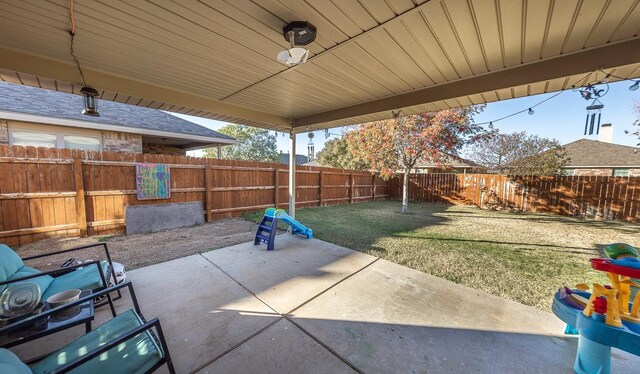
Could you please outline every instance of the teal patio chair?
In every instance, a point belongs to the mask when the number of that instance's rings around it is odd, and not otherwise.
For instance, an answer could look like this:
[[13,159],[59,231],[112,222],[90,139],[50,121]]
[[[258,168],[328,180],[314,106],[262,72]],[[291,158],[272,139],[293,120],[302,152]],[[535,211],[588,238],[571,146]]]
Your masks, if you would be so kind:
[[131,281],[127,281],[116,286],[102,290],[94,294],[18,322],[16,325],[27,325],[35,320],[81,304],[97,296],[105,295],[128,286],[134,307],[116,316],[102,325],[64,347],[45,356],[24,362],[9,350],[0,348],[0,374],[21,374],[68,373],[151,373],[166,363],[169,373],[175,373],[173,365],[160,322],[157,318],[146,321],[140,310]]
[[[19,256],[8,246],[0,243],[0,295],[10,283],[29,282],[36,283],[40,288],[43,301],[56,293],[71,289],[92,290],[100,290],[108,287],[105,274],[114,272],[111,259],[105,243],[100,243],[23,258],[27,260],[87,249],[103,245],[108,261],[94,261],[59,269],[43,272],[25,265],[23,259]],[[116,316],[111,295],[107,294],[107,300],[113,316]],[[121,295],[118,290],[118,299]]]

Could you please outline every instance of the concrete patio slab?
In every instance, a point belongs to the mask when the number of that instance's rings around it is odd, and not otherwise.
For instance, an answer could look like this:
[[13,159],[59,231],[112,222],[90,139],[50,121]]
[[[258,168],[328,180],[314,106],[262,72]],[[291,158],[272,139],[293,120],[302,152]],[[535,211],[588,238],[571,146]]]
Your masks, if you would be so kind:
[[[308,240],[287,235],[278,238],[276,251],[271,252],[248,243],[130,271],[127,278],[133,282],[144,315],[149,319],[160,318],[177,373],[206,372],[280,373],[285,372],[351,372],[352,368],[366,373],[408,372],[423,373],[477,372],[482,373],[570,373],[575,355],[577,338],[563,336],[564,325],[554,316],[540,310],[469,288],[402,266],[317,240]],[[24,358],[36,356],[60,347],[84,333],[83,327],[77,327],[12,349]],[[614,349],[612,372],[630,373],[640,367],[640,358]],[[97,310],[94,327],[111,318],[107,307]],[[115,303],[120,313],[130,307],[130,296],[125,291],[124,298]]]
[[[353,365],[366,373],[411,372],[446,373],[459,372],[504,373],[511,372],[550,373],[571,373],[577,342],[575,338],[561,336],[565,326],[554,316],[540,310],[472,289],[383,260],[379,260],[292,313],[291,318],[304,329]],[[615,351],[613,367],[614,372],[633,372],[640,362],[639,358]]]
[[202,255],[279,313],[285,314],[314,297],[333,285],[375,261],[374,257],[318,240],[289,235],[279,235],[276,241],[276,250],[267,252],[265,246],[255,246],[251,242],[205,253]]
[[201,370],[199,374],[220,373],[336,373],[355,373],[355,371],[287,320],[282,319],[259,334],[255,337],[208,366]]
[[225,275],[200,255],[195,255],[132,271],[127,275],[133,283],[143,312],[148,318],[159,317],[178,373],[186,373],[196,370],[274,321],[279,317],[270,309]]

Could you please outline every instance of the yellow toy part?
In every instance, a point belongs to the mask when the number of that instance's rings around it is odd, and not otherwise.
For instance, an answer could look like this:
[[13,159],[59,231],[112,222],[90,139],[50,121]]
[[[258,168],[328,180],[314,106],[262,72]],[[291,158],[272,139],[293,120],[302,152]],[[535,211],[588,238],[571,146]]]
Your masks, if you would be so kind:
[[618,291],[615,289],[610,289],[598,284],[594,284],[591,296],[583,312],[584,315],[588,317],[592,317],[594,310],[594,301],[600,297],[604,297],[607,301],[605,317],[605,323],[610,326],[617,327],[622,327],[622,323],[620,317],[617,300],[617,295]]

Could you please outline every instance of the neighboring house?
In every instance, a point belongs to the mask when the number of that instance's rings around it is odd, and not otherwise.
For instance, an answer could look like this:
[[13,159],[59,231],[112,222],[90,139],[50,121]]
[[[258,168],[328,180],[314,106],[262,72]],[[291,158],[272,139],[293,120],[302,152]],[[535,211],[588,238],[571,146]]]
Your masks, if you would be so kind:
[[303,166],[323,166],[325,165],[321,165],[317,159],[315,159],[313,160],[303,164]]
[[414,173],[470,173],[485,172],[486,168],[483,167],[472,161],[453,155],[446,155],[446,159],[440,163],[435,163],[424,161],[418,161],[411,171]]
[[235,139],[207,128],[156,109],[147,108],[106,100],[98,100],[99,117],[82,115],[83,103],[81,96],[26,86],[0,82],[0,144],[65,148],[72,148],[88,150],[177,155],[184,155],[186,151],[235,144]]
[[[300,155],[296,154],[296,165],[302,165],[307,163],[308,161],[308,157],[303,155]],[[284,153],[281,151],[279,157],[280,155],[280,163],[285,164],[289,164],[289,153]]]
[[564,146],[567,156],[569,160],[564,169],[565,175],[588,176],[586,175],[603,176],[640,176],[640,150],[635,147],[594,140],[585,139],[581,139],[565,145]]

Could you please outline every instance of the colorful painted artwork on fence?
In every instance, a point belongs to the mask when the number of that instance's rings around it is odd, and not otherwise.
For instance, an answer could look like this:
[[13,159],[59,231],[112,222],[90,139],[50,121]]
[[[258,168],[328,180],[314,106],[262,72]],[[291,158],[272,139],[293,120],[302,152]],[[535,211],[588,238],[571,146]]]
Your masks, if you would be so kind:
[[168,164],[142,163],[136,163],[136,185],[137,199],[141,200],[162,199],[166,199],[170,198],[170,173]]

